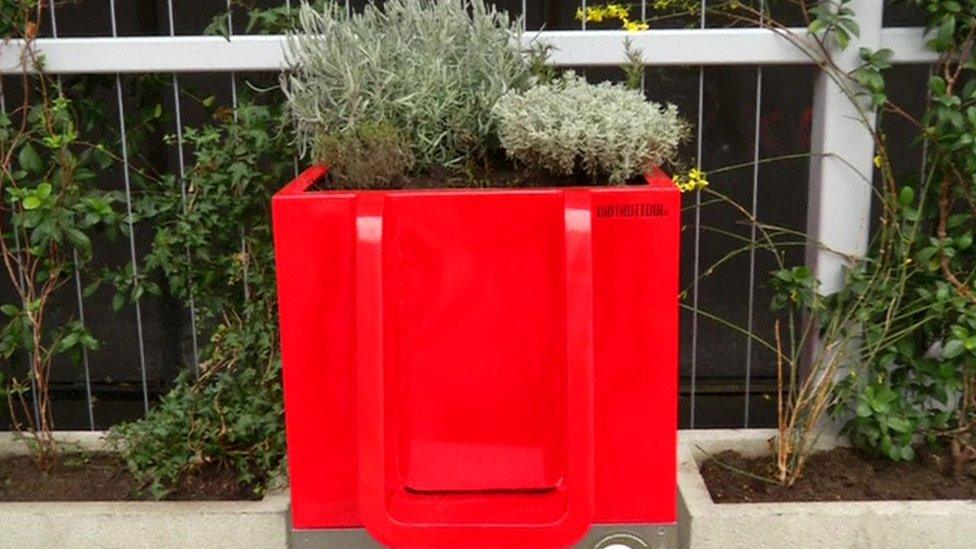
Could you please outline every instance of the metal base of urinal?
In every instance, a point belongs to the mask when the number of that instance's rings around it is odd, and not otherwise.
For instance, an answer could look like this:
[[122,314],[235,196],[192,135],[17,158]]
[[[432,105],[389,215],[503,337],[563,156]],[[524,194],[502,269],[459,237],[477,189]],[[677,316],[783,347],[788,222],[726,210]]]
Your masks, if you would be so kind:
[[[677,525],[660,525],[646,524],[636,525],[614,524],[612,525],[593,525],[583,540],[576,544],[573,549],[672,549],[677,547]],[[382,549],[383,547],[368,534],[364,528],[352,529],[305,530],[293,530],[291,538],[291,547],[295,549]]]

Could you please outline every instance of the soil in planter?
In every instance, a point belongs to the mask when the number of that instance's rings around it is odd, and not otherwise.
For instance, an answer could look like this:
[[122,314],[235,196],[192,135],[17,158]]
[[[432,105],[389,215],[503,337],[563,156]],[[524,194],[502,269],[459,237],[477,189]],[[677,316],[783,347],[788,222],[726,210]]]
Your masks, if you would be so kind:
[[[152,499],[145,494],[140,493],[138,483],[117,455],[103,453],[65,454],[57,465],[47,472],[40,472],[29,456],[14,456],[0,458],[0,502],[27,501],[127,501]],[[165,499],[181,501],[207,501],[256,499],[252,491],[238,482],[236,472],[228,468],[206,467],[182,479],[178,487]]]
[[814,453],[809,459],[802,475],[791,488],[787,488],[748,476],[753,475],[765,478],[774,478],[776,465],[770,457],[750,458],[733,451],[720,452],[702,464],[700,470],[713,500],[718,503],[813,501],[935,500],[958,499],[976,499],[976,468],[954,477],[945,473],[946,468],[936,454],[923,455],[914,463],[897,463],[871,457],[851,448],[836,448],[832,450]]
[[[607,180],[595,181],[582,172],[563,177],[544,172],[533,172],[522,170],[505,163],[488,168],[477,167],[470,173],[445,170],[440,170],[405,177],[396,184],[386,188],[390,190],[407,189],[495,188],[537,188],[583,186],[608,186]],[[309,190],[352,190],[369,189],[368,185],[358,188],[354,186],[337,184],[328,173],[325,178],[315,183]],[[641,175],[626,181],[626,185],[642,185],[646,182]]]

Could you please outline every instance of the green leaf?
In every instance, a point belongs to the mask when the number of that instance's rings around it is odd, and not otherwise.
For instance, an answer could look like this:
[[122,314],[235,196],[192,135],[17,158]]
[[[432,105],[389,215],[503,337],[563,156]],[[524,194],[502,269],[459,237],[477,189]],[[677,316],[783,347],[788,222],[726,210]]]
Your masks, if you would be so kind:
[[859,417],[868,417],[872,415],[872,410],[868,403],[862,400],[857,404],[856,412]]
[[97,350],[99,347],[99,341],[86,332],[81,334],[80,339],[80,343],[85,347],[91,350]]
[[26,143],[21,149],[18,155],[18,161],[21,168],[35,174],[40,174],[43,170],[43,163],[41,158],[37,152],[30,143]]
[[64,336],[64,337],[61,341],[61,348],[66,349],[70,348],[74,346],[78,343],[79,337],[79,332],[71,332]]
[[976,351],[976,336],[974,336],[966,339],[963,343],[963,345],[967,351]]
[[91,297],[98,289],[100,285],[101,280],[96,280],[90,284],[85,287],[83,291],[83,297]]
[[22,200],[22,205],[25,210],[33,210],[37,208],[41,205],[41,201],[38,197],[34,196],[27,196]]
[[38,185],[36,191],[36,195],[42,200],[47,198],[51,195],[52,191],[52,184],[45,182]]
[[888,417],[887,420],[887,426],[891,429],[897,432],[905,434],[910,432],[912,426],[910,422],[902,418],[894,417]]
[[91,242],[89,238],[85,233],[78,229],[73,227],[69,227],[64,231],[70,242],[74,247],[86,251],[91,248]]
[[904,186],[901,190],[899,194],[899,203],[903,206],[907,206],[911,205],[914,201],[915,197],[915,192],[913,188],[908,186]]
[[936,37],[936,41],[939,47],[943,49],[948,47],[952,44],[954,33],[955,35],[956,20],[955,16],[949,16],[944,18],[943,23],[939,26]]
[[965,346],[963,341],[956,339],[952,339],[946,343],[942,350],[942,357],[945,359],[951,359],[957,357],[965,351]]
[[0,307],[0,312],[10,317],[16,316],[21,310],[16,306],[11,304],[5,304]]

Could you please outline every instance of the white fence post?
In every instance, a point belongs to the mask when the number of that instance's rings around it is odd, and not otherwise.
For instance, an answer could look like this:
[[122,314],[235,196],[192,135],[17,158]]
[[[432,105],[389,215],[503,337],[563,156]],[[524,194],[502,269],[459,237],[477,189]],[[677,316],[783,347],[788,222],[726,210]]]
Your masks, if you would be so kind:
[[[849,256],[863,257],[867,251],[871,218],[872,180],[875,145],[871,132],[865,127],[862,114],[836,81],[821,70],[815,84],[813,108],[807,230],[811,242],[807,248],[807,262],[820,282],[821,292],[828,294],[837,291],[843,283],[843,272]],[[838,67],[847,72],[860,65],[859,48],[877,49],[881,42],[883,0],[856,0],[853,4],[861,37],[853,41],[845,51],[837,51],[834,58]],[[872,128],[874,117],[869,115]]]

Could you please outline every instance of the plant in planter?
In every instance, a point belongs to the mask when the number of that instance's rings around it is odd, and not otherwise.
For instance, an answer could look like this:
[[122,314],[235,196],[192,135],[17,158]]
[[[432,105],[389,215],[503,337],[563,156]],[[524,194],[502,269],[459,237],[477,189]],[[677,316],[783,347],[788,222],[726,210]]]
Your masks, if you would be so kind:
[[136,206],[140,216],[153,221],[156,229],[153,245],[145,260],[147,273],[163,275],[172,293],[194,307],[200,324],[210,329],[209,343],[203,347],[199,375],[186,371],[144,419],[115,427],[110,435],[135,476],[154,497],[164,497],[185,477],[206,469],[233,469],[240,484],[256,495],[262,494],[280,466],[284,451],[276,311],[268,202],[278,180],[293,171],[293,150],[282,127],[285,122],[282,109],[243,95],[233,118],[225,112],[211,125],[185,131],[184,139],[194,152],[195,162],[187,172],[188,201],[182,202],[180,186],[170,177],[148,186]]
[[[0,329],[0,356],[9,361],[26,361],[27,373],[7,380],[3,390],[15,430],[29,433],[34,444],[36,461],[43,469],[54,465],[58,458],[58,445],[53,435],[55,426],[49,389],[53,371],[65,358],[80,364],[81,352],[98,348],[98,342],[78,319],[53,314],[56,293],[87,270],[92,257],[91,240],[95,233],[115,234],[126,229],[124,216],[117,211],[120,193],[100,189],[95,186],[96,172],[112,167],[115,159],[98,131],[96,118],[73,102],[61,84],[42,72],[35,75],[22,74],[20,102],[0,113],[0,210],[4,215],[0,230],[0,257],[17,301],[1,304],[4,320]],[[36,21],[42,10],[30,2],[14,2],[3,6],[2,20],[20,22],[18,29],[7,29],[31,43],[36,33]],[[26,47],[27,66],[44,67],[31,46]]]
[[[976,269],[976,249],[972,244],[976,223],[973,181],[976,171],[973,152],[976,84],[972,82],[974,67],[966,61],[973,55],[972,35],[976,26],[976,14],[970,8],[959,11],[952,4],[905,2],[926,8],[931,39],[928,46],[940,55],[928,87],[932,99],[927,112],[919,121],[890,105],[884,93],[885,83],[882,70],[887,68],[890,52],[861,52],[865,67],[854,76],[869,90],[876,105],[914,125],[927,146],[925,168],[918,186],[897,186],[884,148],[876,159],[886,183],[882,235],[863,269],[855,272],[851,291],[838,295],[838,302],[851,299],[864,277],[882,271],[888,280],[881,295],[894,296],[864,309],[859,318],[868,352],[864,354],[864,369],[860,377],[849,376],[843,384],[845,409],[853,413],[844,430],[855,445],[893,460],[914,460],[918,448],[945,455],[948,470],[958,477],[971,468],[976,457],[976,302],[973,279]],[[882,327],[900,335],[889,342],[878,337]]]
[[521,24],[477,0],[392,0],[354,15],[334,6],[301,9],[302,29],[289,37],[290,69],[283,82],[300,141],[317,162],[274,197],[273,212],[294,526],[302,531],[361,526],[387,546],[569,546],[600,523],[674,524],[674,426],[676,421],[678,188],[658,167],[671,160],[687,129],[674,108],[648,103],[642,93],[612,84],[590,84],[572,74],[532,73],[546,47],[521,50]]
[[[559,182],[620,183],[673,159],[677,145],[686,135],[687,125],[679,117],[675,108],[647,102],[643,95],[612,84],[593,85],[571,75],[548,82],[553,75],[534,76],[533,67],[543,72],[544,46],[520,51],[521,24],[480,2],[399,0],[385,3],[382,10],[370,5],[360,14],[351,14],[336,4],[317,9],[304,6],[301,12],[302,31],[290,36],[289,60],[293,66],[282,82],[303,150],[310,150],[314,161],[330,166],[331,179],[340,187],[513,186],[512,177],[522,180],[522,174],[508,174],[509,181],[497,181],[484,174],[508,167],[503,155]],[[384,162],[368,162],[369,157],[388,159]],[[368,174],[369,167],[382,173]]]
[[[976,261],[973,257],[972,136],[966,117],[975,86],[963,84],[972,68],[964,62],[971,56],[974,13],[953,3],[909,2],[925,6],[929,18],[930,46],[942,56],[930,84],[932,103],[924,117],[917,120],[887,100],[883,71],[890,67],[891,51],[860,50],[861,65],[849,74],[839,69],[830,56],[832,46],[845,47],[857,33],[849,0],[821,5],[808,11],[815,40],[797,46],[816,49],[817,62],[860,108],[861,120],[876,142],[880,222],[868,258],[852,261],[843,290],[823,298],[806,268],[774,272],[775,307],[795,310],[785,337],[777,327],[775,342],[758,341],[778,356],[780,367],[780,419],[778,432],[689,433],[682,454],[682,494],[686,541],[692,546],[718,535],[735,545],[780,546],[788,540],[802,539],[812,544],[869,543],[887,547],[919,542],[923,535],[947,545],[966,546],[972,533],[940,535],[940,516],[956,524],[971,524],[973,515],[969,501],[902,503],[878,502],[820,505],[777,505],[775,513],[760,505],[721,509],[711,501],[812,501],[844,499],[973,499],[976,485],[967,474],[976,458],[972,435],[974,422],[971,323],[976,301],[971,298]],[[918,184],[900,184],[890,163],[886,135],[870,123],[874,115],[899,117],[918,128],[921,141],[927,142],[926,163]],[[802,312],[816,321],[799,329],[801,346],[815,332],[820,342],[805,378],[798,373],[794,343],[783,343],[796,332],[792,320]],[[841,448],[845,440],[825,433],[821,421],[830,409],[846,424],[842,433],[859,451]],[[772,26],[789,39],[798,39],[773,22]],[[720,452],[733,448],[750,459]],[[697,465],[709,482],[710,497]],[[772,251],[775,243],[768,241],[761,246]]]
[[570,72],[555,82],[535,86],[522,93],[512,92],[502,97],[492,110],[498,121],[498,134],[502,147],[510,158],[529,169],[569,177],[582,173],[597,185],[604,177],[612,184],[622,184],[635,175],[647,173],[674,157],[678,144],[687,137],[688,128],[672,104],[665,107],[646,101],[642,94],[607,82],[597,85],[588,84],[585,80]]
[[[143,270],[155,280],[164,280],[167,291],[195,312],[202,341],[199,368],[184,372],[145,418],[115,427],[109,437],[144,490],[156,498],[170,497],[185,478],[198,478],[210,471],[232,470],[242,493],[254,498],[267,493],[280,478],[285,449],[276,299],[274,285],[269,199],[282,178],[293,172],[295,152],[281,93],[263,81],[254,85],[267,90],[258,94],[242,91],[236,111],[214,107],[208,98],[202,102],[211,109],[213,120],[202,127],[184,129],[184,145],[192,154],[193,163],[186,168],[185,193],[175,176],[146,180],[135,206],[138,217],[151,222],[154,232],[152,247],[144,258]],[[297,24],[298,9],[250,9],[248,29],[264,33],[281,33]],[[209,32],[218,33],[226,21],[226,13],[216,16]]]
[[[490,109],[509,89],[525,89],[530,83],[529,67],[522,53],[513,44],[521,37],[521,29],[509,21],[506,15],[477,1],[469,3],[421,0],[397,0],[385,3],[382,10],[371,4],[358,14],[349,14],[342,5],[331,3],[318,10],[304,4],[301,10],[301,31],[290,36],[289,58],[292,67],[286,78],[284,88],[302,150],[311,149],[316,160],[325,160],[316,145],[344,143],[346,147],[370,148],[369,133],[380,142],[375,145],[382,148],[383,132],[395,133],[409,145],[414,161],[395,163],[405,168],[420,172],[442,169],[459,169],[488,159],[494,145],[495,125]],[[342,180],[341,184],[365,185]],[[344,132],[358,137],[341,137]],[[338,154],[333,147],[328,152]]]

